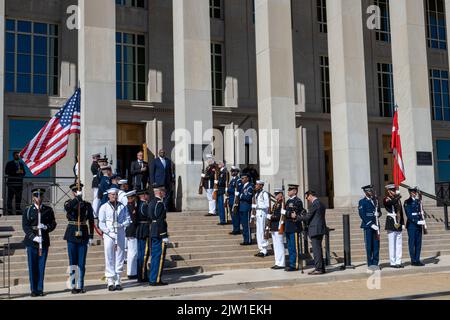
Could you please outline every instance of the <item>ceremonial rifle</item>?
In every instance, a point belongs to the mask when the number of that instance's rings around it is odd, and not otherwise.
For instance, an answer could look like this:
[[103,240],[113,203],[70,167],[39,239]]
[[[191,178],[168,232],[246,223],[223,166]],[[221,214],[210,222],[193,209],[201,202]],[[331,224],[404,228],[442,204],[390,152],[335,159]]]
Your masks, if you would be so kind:
[[213,165],[214,171],[214,178],[213,195],[213,200],[217,200],[218,192],[218,185],[219,173],[219,169],[217,164],[215,164]]
[[[264,239],[267,240],[270,238],[270,220],[268,219],[266,219],[264,231]],[[270,192],[270,183],[269,185],[269,193],[268,191],[269,199],[269,215],[272,215],[273,210],[272,205],[272,199],[273,197]]]
[[[79,193],[81,190],[81,184],[80,180],[81,174],[80,155],[80,150],[81,148],[80,143],[81,139],[80,138],[80,133],[76,136],[78,137],[77,141],[78,151],[77,149],[78,155],[78,168],[77,185],[77,189]],[[75,233],[75,237],[80,238],[82,237],[81,224],[80,220],[81,218],[81,203],[80,199],[78,199],[77,218],[77,230]]]
[[40,227],[41,221],[41,211],[40,206],[41,208],[41,202],[40,193],[38,193],[38,197],[40,204],[39,202],[38,209],[38,236],[39,236],[41,241],[39,243],[39,247],[38,254],[40,258],[42,255],[42,231]]
[[[280,218],[279,226],[279,230],[278,231],[280,235],[283,235],[285,230],[285,228],[286,214],[282,214]],[[284,195],[285,190],[284,183],[284,178],[282,181],[282,189],[283,193],[282,204],[282,213],[284,210],[284,213],[286,208],[285,197],[285,193]]]
[[226,178],[225,195],[225,199],[224,203],[226,216],[226,222],[227,224],[231,220],[229,206],[229,193],[228,195],[229,180],[230,178],[228,170],[226,173]]
[[202,173],[198,189],[198,194],[201,195],[203,194],[203,188],[205,169],[205,164],[203,159],[202,161]]
[[424,223],[422,230],[423,228],[423,234],[426,235],[428,234],[428,230],[426,222],[424,210],[423,209],[422,194],[420,190],[418,190],[420,203],[420,212],[422,219],[423,220],[425,224]]
[[380,227],[379,216],[377,216],[377,214],[379,215],[379,206],[378,197],[376,192],[374,189],[375,206],[375,212],[374,212],[376,220],[376,224],[378,228],[377,233],[377,240],[380,240]]

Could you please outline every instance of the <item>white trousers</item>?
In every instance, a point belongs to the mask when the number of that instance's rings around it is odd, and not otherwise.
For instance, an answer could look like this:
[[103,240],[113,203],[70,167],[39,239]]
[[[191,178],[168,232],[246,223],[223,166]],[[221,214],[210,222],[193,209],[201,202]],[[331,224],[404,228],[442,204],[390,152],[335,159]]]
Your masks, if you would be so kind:
[[136,276],[137,274],[137,252],[138,240],[135,238],[127,238],[127,275],[130,276]]
[[402,232],[390,231],[388,232],[389,248],[390,265],[398,265],[402,264]]
[[98,218],[98,214],[100,203],[100,198],[99,200],[97,196],[98,192],[98,188],[94,188],[92,189],[93,193],[93,200],[92,205],[95,219],[96,218]]
[[103,236],[104,242],[105,264],[105,275],[108,282],[108,286],[113,285],[120,285],[121,281],[120,277],[123,270],[124,261],[125,257],[125,234],[124,230],[119,230],[117,237],[117,248],[115,251],[115,241],[105,234]]
[[265,210],[257,210],[256,217],[256,237],[259,251],[264,254],[267,254],[268,240],[264,239],[265,226],[266,222],[266,214]]
[[276,232],[271,232],[272,236],[275,260],[275,265],[281,267],[285,267],[285,249],[283,239],[283,235],[280,235],[277,230]]
[[206,189],[206,193],[209,205],[209,214],[216,214],[216,202],[213,198],[213,193],[214,189]]

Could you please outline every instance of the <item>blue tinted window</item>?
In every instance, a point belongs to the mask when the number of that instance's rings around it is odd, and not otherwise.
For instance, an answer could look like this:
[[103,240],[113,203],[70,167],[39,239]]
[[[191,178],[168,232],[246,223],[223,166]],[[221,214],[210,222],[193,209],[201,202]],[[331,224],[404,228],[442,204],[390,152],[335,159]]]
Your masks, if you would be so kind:
[[31,36],[29,35],[25,35],[19,34],[17,37],[17,41],[18,53],[31,53]]
[[47,92],[47,77],[45,76],[36,76],[36,74],[33,78],[33,93],[38,94],[46,94]]
[[31,73],[31,56],[29,55],[24,55],[21,54],[17,55],[17,72],[20,73]]
[[8,92],[14,92],[14,82],[15,76],[14,78],[14,73],[5,73],[5,91]]
[[15,31],[15,20],[7,19],[5,25],[6,30],[9,31]]
[[12,33],[6,33],[5,46],[6,44],[6,52],[15,52],[15,35]]
[[27,74],[26,75],[20,74],[18,74],[17,77],[17,92],[22,93],[31,93],[31,75]]
[[39,55],[47,55],[47,37],[38,36],[34,36],[34,54]]
[[31,33],[31,22],[29,21],[18,21],[18,31],[21,32]]
[[47,24],[41,23],[34,23],[34,33],[41,34],[47,34]]
[[44,56],[34,56],[33,60],[33,70],[35,74],[47,75],[47,58]]
[[7,53],[5,56],[5,70],[6,72],[10,72],[14,73],[15,71],[15,57],[14,53]]

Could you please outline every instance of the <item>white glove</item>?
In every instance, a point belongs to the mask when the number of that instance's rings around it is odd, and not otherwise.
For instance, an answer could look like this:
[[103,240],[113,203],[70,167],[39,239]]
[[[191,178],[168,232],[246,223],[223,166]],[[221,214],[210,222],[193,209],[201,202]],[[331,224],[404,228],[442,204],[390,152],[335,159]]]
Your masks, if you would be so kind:
[[94,239],[89,239],[88,246],[91,247],[94,241],[92,240]]
[[116,240],[117,236],[115,233],[108,233],[109,237],[113,240]]
[[218,184],[218,180],[214,180],[214,184]]
[[424,226],[425,225],[425,221],[421,220],[422,221],[418,221],[417,224],[418,225]]
[[235,192],[235,196],[239,196],[240,193],[237,191]]
[[406,230],[406,226],[404,225],[402,225],[402,230]]
[[205,178],[206,175],[202,173],[201,176],[203,178]]
[[374,225],[371,226],[372,229],[376,231],[379,231],[379,227],[374,224]]
[[257,209],[257,204],[252,204],[252,209]]
[[47,226],[41,223],[41,224],[38,225],[38,229],[46,230],[49,228]]
[[114,228],[118,228],[119,226],[118,222],[114,222],[113,226]]
[[396,218],[396,214],[393,213],[389,213],[386,215],[392,218]]
[[34,237],[33,241],[39,244],[42,244],[42,237],[37,236],[35,237]]
[[257,219],[256,218],[256,216],[255,215],[251,215],[251,220]]
[[165,244],[169,243],[169,238],[165,238],[162,240]]
[[79,196],[82,196],[82,192],[81,191],[77,191],[76,194],[77,198]]
[[379,212],[375,212],[374,216],[375,214],[375,218],[376,216],[377,218],[381,215],[380,214]]
[[281,209],[281,215],[286,215],[286,210],[285,209]]
[[267,214],[266,217],[268,220],[271,220],[272,216],[271,214]]

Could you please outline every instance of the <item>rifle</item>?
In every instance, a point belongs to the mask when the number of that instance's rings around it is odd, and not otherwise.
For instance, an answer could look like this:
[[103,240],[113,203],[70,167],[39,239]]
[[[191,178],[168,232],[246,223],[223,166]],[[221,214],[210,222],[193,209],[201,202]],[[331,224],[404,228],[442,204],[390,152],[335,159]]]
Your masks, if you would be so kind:
[[253,208],[254,205],[256,205],[256,192],[255,192],[252,198],[252,207],[250,221],[250,227],[253,228],[255,227],[256,223],[256,208]]
[[218,190],[218,185],[219,173],[219,169],[217,165],[216,164],[213,166],[214,170],[214,180],[213,193],[212,198],[213,196],[213,200],[217,200]]
[[201,195],[203,194],[203,186],[204,182],[205,166],[204,161],[202,161],[202,174],[199,185],[198,190],[198,194]]
[[[375,214],[379,213],[379,205],[378,198],[376,192],[377,191],[374,191],[375,205]],[[376,224],[378,228],[377,235],[377,239],[379,242],[380,238],[380,227],[379,216],[375,216],[376,220]]]
[[[41,240],[39,244],[39,247],[38,254],[40,258],[42,255],[42,231],[40,227],[39,227],[41,223],[41,213],[40,206],[41,208],[41,203],[39,203],[38,210],[38,236],[39,236]],[[39,194],[39,198],[40,200],[40,196]]]
[[[267,240],[270,238],[270,220],[268,219],[266,219],[264,231],[264,239]],[[271,215],[273,211],[272,204],[272,197],[273,197],[270,192],[270,183],[269,185],[269,193],[268,191],[269,197],[269,215]]]
[[225,212],[226,222],[227,224],[231,220],[229,206],[229,196],[228,192],[229,182],[229,174],[227,170],[226,175],[225,198],[224,207],[225,205]]
[[[233,209],[233,214],[238,214],[239,207],[240,203],[240,198],[239,196],[235,196],[234,200]],[[238,186],[237,179],[236,182],[235,190],[237,190]]]
[[423,228],[423,234],[426,235],[428,234],[428,230],[426,222],[425,215],[423,208],[422,198],[422,194],[420,190],[418,190],[420,202],[420,212],[422,219],[423,220],[425,224],[424,223],[422,230]]
[[[285,227],[286,215],[282,213],[279,224],[279,229],[278,231],[280,235],[283,235],[284,233]],[[284,178],[282,181],[282,189],[283,193],[282,204],[282,211],[285,211],[286,207],[285,198],[285,193],[284,195],[285,190],[284,183]]]

